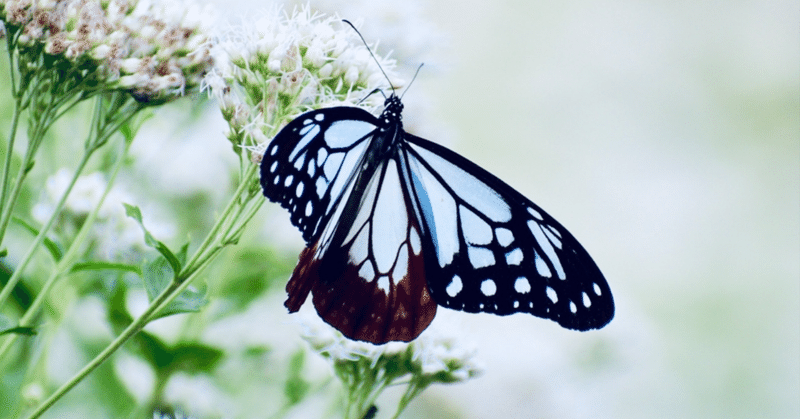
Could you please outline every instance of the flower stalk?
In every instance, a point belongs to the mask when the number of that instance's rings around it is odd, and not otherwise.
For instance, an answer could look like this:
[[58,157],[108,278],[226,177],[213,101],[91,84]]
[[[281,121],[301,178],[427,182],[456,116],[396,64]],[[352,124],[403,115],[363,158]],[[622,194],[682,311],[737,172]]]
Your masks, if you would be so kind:
[[215,258],[225,246],[236,243],[247,223],[258,210],[264,201],[260,199],[254,200],[252,183],[257,183],[254,168],[245,172],[249,175],[241,180],[235,194],[229,202],[223,215],[218,219],[205,239],[202,246],[195,251],[195,255],[182,271],[176,275],[168,285],[129,326],[91,361],[43,402],[29,417],[29,419],[38,418],[49,408],[99,366],[150,322],[158,318],[160,313],[184,291]]
[[[118,92],[109,93],[108,98],[100,97],[97,101],[92,124],[93,128],[85,143],[84,152],[79,161],[78,165],[66,190],[63,194],[50,218],[41,229],[13,273],[9,280],[0,292],[0,307],[2,307],[8,297],[21,278],[23,273],[39,248],[56,220],[64,205],[77,180],[82,173],[93,154],[109,141],[112,135],[119,131],[121,127],[135,117],[139,111],[143,109],[143,105],[133,100],[128,96]],[[4,342],[0,355],[0,359],[8,346]],[[18,188],[22,183],[18,181],[15,189],[18,195]],[[10,337],[8,341],[14,339]]]

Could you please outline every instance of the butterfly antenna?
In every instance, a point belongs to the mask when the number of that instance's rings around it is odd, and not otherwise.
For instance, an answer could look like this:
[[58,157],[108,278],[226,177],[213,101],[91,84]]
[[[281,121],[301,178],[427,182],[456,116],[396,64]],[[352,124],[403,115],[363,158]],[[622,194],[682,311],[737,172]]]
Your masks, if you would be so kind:
[[408,91],[411,85],[415,80],[421,69],[424,64],[425,63],[421,63],[418,67],[412,79],[409,83],[408,85],[401,95],[400,97],[401,101],[402,99],[407,91]]
[[387,80],[393,92],[396,91],[390,79],[381,66],[378,60],[369,47],[366,41],[359,31],[355,27],[349,20],[343,19],[342,21],[348,24],[358,35],[364,44],[366,48]]
[[375,88],[368,94],[356,103],[358,104],[356,105],[360,104],[370,97],[372,95],[376,93],[381,93],[385,100],[386,98],[386,96],[384,92],[379,88]]

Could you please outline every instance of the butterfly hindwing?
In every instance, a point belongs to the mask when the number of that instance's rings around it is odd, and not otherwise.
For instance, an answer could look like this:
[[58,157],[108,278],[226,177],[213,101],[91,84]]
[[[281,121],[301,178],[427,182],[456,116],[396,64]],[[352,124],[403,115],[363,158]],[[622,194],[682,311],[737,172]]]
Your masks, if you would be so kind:
[[[426,280],[425,261],[422,249],[421,226],[411,207],[413,204],[396,159],[388,159],[377,167],[370,179],[365,179],[365,187],[352,196],[353,201],[342,204],[332,219],[338,222],[328,224],[318,239],[305,249],[287,288],[289,295],[286,307],[295,312],[306,298],[309,291],[313,294],[313,303],[319,315],[349,338],[379,343],[392,340],[409,341],[419,335],[431,322],[436,312],[436,304],[430,295]],[[344,221],[341,212],[352,205],[355,216]]]
[[335,205],[345,197],[346,186],[351,182],[364,155],[377,122],[376,118],[365,110],[351,107],[336,107],[307,112],[292,121],[275,137],[266,150],[261,163],[261,183],[265,196],[289,210],[292,223],[299,228],[307,242],[321,230]]
[[588,254],[567,230],[528,199],[493,175],[456,153],[434,143],[406,133],[406,147],[413,186],[436,258],[427,264],[428,282],[431,293],[438,304],[454,309],[472,312],[489,312],[501,315],[524,312],[551,319],[570,329],[585,330],[603,327],[613,317],[614,307],[609,287],[599,269]]

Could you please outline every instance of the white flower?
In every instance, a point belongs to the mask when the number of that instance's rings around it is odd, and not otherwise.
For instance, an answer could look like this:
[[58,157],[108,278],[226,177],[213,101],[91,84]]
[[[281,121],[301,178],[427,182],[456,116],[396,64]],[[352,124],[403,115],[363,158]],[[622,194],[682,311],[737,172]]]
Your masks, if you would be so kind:
[[[0,18],[7,27],[23,31],[18,39],[22,60],[26,59],[25,51],[31,52],[30,62],[38,62],[38,49],[27,50],[24,46],[32,46],[36,43],[44,44],[46,53],[60,56],[83,67],[86,54],[96,66],[97,73],[110,89],[120,88],[133,91],[140,100],[161,99],[183,93],[186,87],[197,86],[213,62],[210,52],[211,44],[206,32],[212,13],[187,2],[160,0],[65,0],[61,1],[45,0],[33,3],[29,0],[0,1]],[[131,66],[131,60],[150,61],[152,65]]]
[[[229,139],[235,143],[247,147],[255,154],[263,153],[266,141],[274,136],[283,125],[300,113],[332,104],[360,106],[372,111],[382,105],[383,99],[379,94],[367,97],[374,88],[390,89],[389,83],[355,31],[335,16],[323,16],[305,7],[288,14],[274,8],[253,24],[245,22],[220,35],[221,40],[212,53],[218,68],[209,75],[203,85],[218,99],[224,116],[231,128]],[[402,84],[392,72],[395,62],[376,55],[378,60],[395,85]],[[237,106],[244,106],[246,110],[232,111]],[[261,129],[264,135],[255,135],[255,129]],[[245,114],[250,120],[237,118]]]
[[414,342],[414,351],[413,360],[419,363],[424,374],[429,375],[444,373],[454,381],[465,381],[482,373],[482,367],[475,357],[476,349],[462,346],[452,337],[427,333]]

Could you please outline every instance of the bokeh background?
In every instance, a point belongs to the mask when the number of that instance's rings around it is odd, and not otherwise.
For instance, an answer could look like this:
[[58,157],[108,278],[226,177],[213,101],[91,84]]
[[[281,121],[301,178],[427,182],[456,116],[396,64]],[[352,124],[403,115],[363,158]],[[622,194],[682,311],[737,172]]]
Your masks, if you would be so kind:
[[[550,322],[522,315],[503,318],[441,311],[434,324],[457,325],[465,341],[473,342],[486,369],[485,376],[464,384],[431,389],[412,407],[408,417],[519,418],[797,418],[800,414],[800,16],[796,1],[681,2],[665,1],[523,1],[337,2],[325,0],[311,6],[362,22],[361,31],[368,40],[381,40],[381,51],[393,50],[408,81],[419,62],[426,64],[406,95],[406,130],[449,146],[498,175],[556,217],[586,246],[605,274],[617,299],[617,316],[604,330],[582,333],[567,331]],[[259,10],[263,3],[224,1],[232,10]],[[272,204],[264,213],[282,212]]]
[[[362,35],[398,60],[398,75],[407,83],[420,63],[426,63],[404,98],[406,130],[456,150],[514,186],[565,225],[583,244],[607,276],[617,303],[616,318],[603,330],[581,333],[564,330],[555,323],[524,315],[497,317],[440,310],[431,328],[457,334],[464,345],[474,347],[486,373],[464,384],[433,387],[412,403],[405,418],[800,418],[800,38],[800,7],[794,1],[539,1],[317,1],[310,7],[359,22]],[[223,136],[225,125],[216,109],[198,107],[190,118],[178,109],[161,111],[143,127],[132,152],[138,168],[132,178],[155,199],[167,197],[212,208],[229,194],[233,154]],[[198,317],[176,316],[155,322],[145,330],[158,336],[193,335],[230,353],[263,344],[279,358],[301,347],[297,317],[284,312],[282,281],[263,297],[248,301],[241,314],[186,333],[186,323],[213,316],[215,305]],[[245,282],[228,285],[215,282],[214,273],[240,271],[239,280],[248,280],[248,266],[260,275],[264,265],[286,278],[303,244],[282,208],[269,203],[237,252],[231,250],[208,275],[210,293],[222,295]],[[223,416],[232,401],[220,395],[220,379],[251,387],[234,403],[247,403],[250,412],[272,412],[258,382],[284,366],[228,361],[223,362],[214,380],[187,376],[169,382],[168,401],[189,405],[196,417]],[[153,379],[137,358],[120,353],[109,367],[122,376],[135,401],[146,398]],[[220,21],[246,19],[271,5],[251,0],[214,0]],[[93,387],[80,388],[50,413],[54,417],[92,417],[84,401]],[[61,362],[50,366],[54,382],[64,382],[86,359],[74,356],[80,350],[68,347],[55,351]],[[95,327],[84,319],[102,317],[102,304],[80,305],[72,316],[84,332]],[[212,213],[179,219],[176,236],[208,223]],[[401,393],[389,391],[379,402],[378,418],[388,417]],[[289,413],[294,417],[319,417],[327,405],[322,400]],[[307,368],[313,377],[329,374],[326,362],[309,358]],[[145,209],[152,219],[171,220],[170,214]],[[143,294],[127,303],[134,311],[145,304]]]

